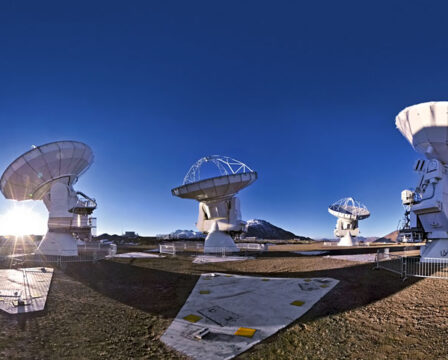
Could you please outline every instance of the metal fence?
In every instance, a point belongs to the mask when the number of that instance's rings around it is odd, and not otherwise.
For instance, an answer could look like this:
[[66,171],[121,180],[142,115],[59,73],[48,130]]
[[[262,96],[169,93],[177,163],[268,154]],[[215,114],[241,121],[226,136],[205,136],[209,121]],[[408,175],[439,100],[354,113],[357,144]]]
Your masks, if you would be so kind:
[[268,244],[260,243],[236,243],[236,245],[240,250],[259,251],[267,251],[268,249]]
[[176,255],[176,247],[175,245],[161,244],[159,246],[159,253],[162,254]]
[[78,262],[94,262],[114,256],[117,252],[117,248],[115,244],[86,243],[85,245],[78,245],[78,256],[45,255],[37,252],[31,253],[18,253],[11,255],[0,256],[0,263],[4,266],[13,267],[31,263],[32,264],[53,264],[60,266],[65,263]]
[[[204,253],[204,242],[186,241],[177,241],[173,242],[167,242],[159,244],[159,253],[173,255],[185,253],[202,254]],[[235,243],[240,252],[245,254],[249,252],[255,252],[253,251],[263,252],[268,250],[268,244],[250,243]],[[217,255],[226,256],[238,254],[239,253],[224,247],[217,247],[213,248],[209,247],[207,249],[207,253]]]
[[404,280],[408,277],[436,278],[443,279],[448,279],[448,259],[430,258],[421,259],[421,256],[405,256],[385,254],[379,250],[376,256],[376,268],[390,271],[399,274]]

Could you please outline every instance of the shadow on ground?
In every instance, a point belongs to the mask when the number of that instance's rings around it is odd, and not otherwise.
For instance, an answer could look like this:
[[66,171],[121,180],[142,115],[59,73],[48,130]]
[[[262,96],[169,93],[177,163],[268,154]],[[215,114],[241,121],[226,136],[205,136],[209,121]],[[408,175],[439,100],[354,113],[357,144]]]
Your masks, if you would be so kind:
[[66,270],[66,274],[95,290],[108,297],[138,309],[168,318],[174,318],[186,300],[196,283],[200,273],[215,272],[228,272],[239,275],[296,278],[327,277],[334,278],[340,281],[338,285],[315,305],[308,313],[301,318],[301,322],[311,321],[320,317],[336,314],[367,305],[392,295],[422,279],[412,278],[404,282],[395,274],[381,270],[374,270],[374,264],[362,264],[356,263],[351,266],[319,270],[295,271],[283,271],[255,272],[238,270],[238,264],[234,265],[235,269],[224,269],[222,264],[206,264],[194,267],[196,274],[186,272],[177,272],[177,262],[172,264],[171,270],[167,270],[170,266],[166,262],[170,259],[156,260],[166,264],[163,270],[147,267],[151,260],[140,260],[128,263],[112,261],[104,261],[94,264],[70,264]]
[[134,266],[130,263],[124,263],[112,261],[101,261],[97,263],[74,263],[68,264],[65,273],[75,279],[95,290],[103,295],[125,304],[157,315],[169,318],[174,318],[184,303],[200,276],[195,275],[165,271]]

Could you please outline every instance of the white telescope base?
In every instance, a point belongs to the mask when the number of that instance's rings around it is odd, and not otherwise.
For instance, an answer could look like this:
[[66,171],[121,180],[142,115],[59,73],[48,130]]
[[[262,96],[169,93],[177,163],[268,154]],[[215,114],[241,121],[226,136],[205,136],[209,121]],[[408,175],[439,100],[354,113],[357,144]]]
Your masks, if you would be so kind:
[[344,237],[340,238],[340,239],[337,245],[340,246],[353,246],[354,244],[353,239],[350,234],[349,231]]
[[207,236],[205,240],[204,247],[204,253],[216,253],[225,251],[226,252],[239,252],[239,249],[234,242],[232,237],[226,233],[219,231],[211,231]]
[[43,255],[68,256],[78,256],[78,252],[77,241],[70,233],[63,233],[48,231],[40,243],[38,247],[36,252]]
[[421,257],[420,262],[427,263],[435,262],[438,260],[446,260],[448,265],[448,239],[442,239],[438,240],[434,240],[430,243],[428,243],[420,248],[420,253]]

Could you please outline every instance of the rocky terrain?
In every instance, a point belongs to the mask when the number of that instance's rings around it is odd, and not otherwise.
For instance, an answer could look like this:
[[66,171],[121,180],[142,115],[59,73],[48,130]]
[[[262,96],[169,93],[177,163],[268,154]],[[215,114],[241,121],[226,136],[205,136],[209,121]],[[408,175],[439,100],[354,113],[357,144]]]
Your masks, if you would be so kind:
[[[240,356],[240,359],[447,359],[446,336],[448,329],[448,280],[410,278],[403,282],[397,275],[381,270],[373,270],[372,265],[322,257],[300,257],[286,251],[277,252],[274,247],[254,260],[226,263],[194,265],[188,255],[165,258],[111,261],[101,261],[95,264],[72,264],[64,271],[56,270],[45,311],[37,314],[13,317],[0,312],[0,359],[185,359],[181,355],[166,347],[159,339],[187,298],[199,275],[204,272],[223,272],[264,276],[295,277],[330,277],[340,280],[339,284],[298,321]],[[301,245],[301,250],[313,249],[317,244]]]

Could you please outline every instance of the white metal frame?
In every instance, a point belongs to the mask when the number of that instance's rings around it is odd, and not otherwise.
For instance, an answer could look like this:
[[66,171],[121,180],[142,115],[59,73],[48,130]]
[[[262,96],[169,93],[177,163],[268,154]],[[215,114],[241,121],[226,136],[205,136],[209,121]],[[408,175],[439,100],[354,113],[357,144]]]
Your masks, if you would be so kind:
[[351,197],[341,199],[330,206],[329,209],[335,212],[339,212],[343,214],[347,214],[348,213],[353,216],[360,217],[364,217],[369,215],[370,213],[366,206],[360,202]]
[[210,155],[212,156],[207,156],[200,159],[195,163],[191,167],[187,173],[184,178],[183,185],[200,181],[200,169],[203,164],[209,162],[213,163],[218,169],[221,175],[222,176],[240,173],[253,172],[253,170],[247,165],[238,160],[226,156],[214,155]]

